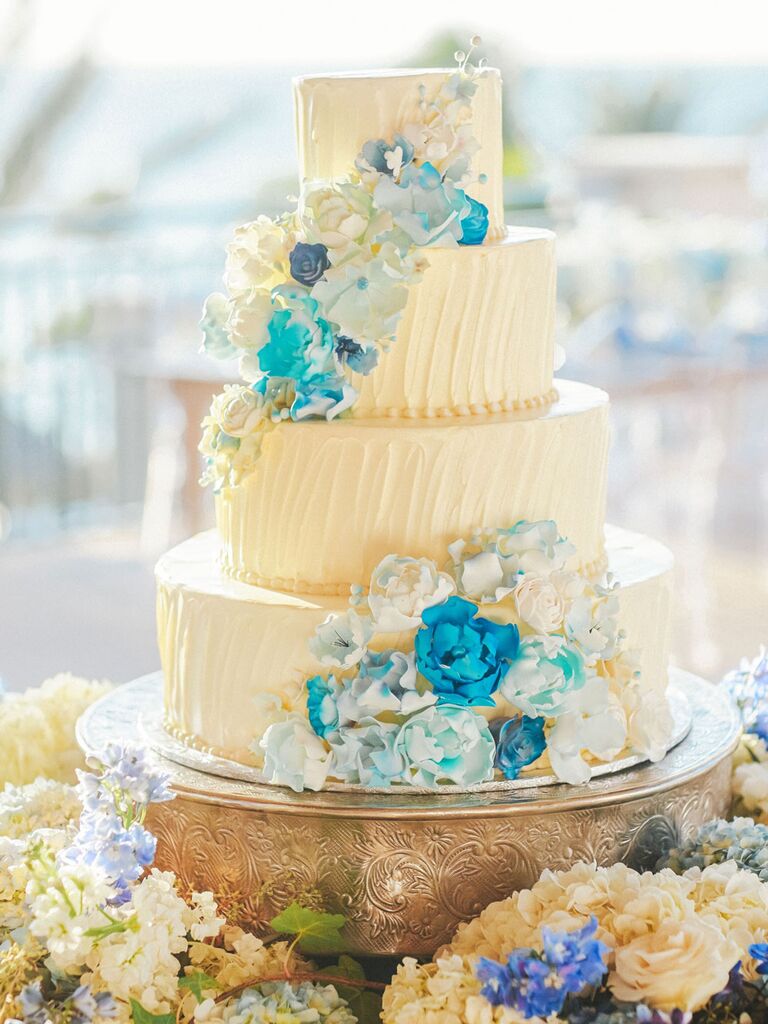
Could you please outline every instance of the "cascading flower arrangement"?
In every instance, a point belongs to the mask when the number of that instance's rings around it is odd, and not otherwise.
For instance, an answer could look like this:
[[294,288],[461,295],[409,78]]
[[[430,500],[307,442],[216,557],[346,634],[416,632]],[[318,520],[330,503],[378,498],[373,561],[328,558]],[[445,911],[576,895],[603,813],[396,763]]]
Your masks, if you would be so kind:
[[201,323],[206,353],[225,360],[237,356],[244,384],[229,385],[213,402],[200,447],[208,465],[202,481],[218,488],[236,484],[253,469],[265,433],[282,421],[336,417],[355,404],[354,376],[371,374],[393,340],[411,288],[428,265],[423,248],[482,244],[488,229],[488,209],[469,194],[471,162],[478,147],[472,133],[472,102],[479,68],[469,63],[470,50],[431,100],[421,88],[418,119],[389,138],[366,141],[350,173],[342,180],[305,182],[296,210],[273,220],[264,216],[238,229],[227,253],[225,280],[227,294],[216,293],[207,298]]
[[309,646],[322,671],[306,680],[305,701],[274,719],[253,747],[269,781],[299,790],[321,788],[329,778],[370,788],[403,784],[432,788],[449,783],[467,788],[497,778],[515,779],[527,766],[548,763],[562,781],[580,784],[591,777],[590,757],[609,761],[628,746],[655,761],[665,754],[673,727],[665,694],[640,685],[639,672],[618,627],[618,585],[597,583],[568,567],[576,551],[551,521],[519,522],[510,528],[485,530],[449,546],[446,569],[425,558],[389,556],[374,570],[367,593],[355,587],[347,612],[330,615],[317,629]]

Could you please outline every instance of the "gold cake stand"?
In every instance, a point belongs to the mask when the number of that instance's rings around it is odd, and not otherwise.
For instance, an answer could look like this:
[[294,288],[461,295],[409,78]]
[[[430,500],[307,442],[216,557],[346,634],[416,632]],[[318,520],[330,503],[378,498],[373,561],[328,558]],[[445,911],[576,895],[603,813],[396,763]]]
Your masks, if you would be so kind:
[[[659,764],[641,764],[597,778],[582,786],[553,785],[489,787],[462,792],[422,794],[400,789],[385,794],[338,790],[297,794],[283,788],[225,777],[180,764],[153,749],[152,756],[170,774],[176,800],[153,807],[148,825],[158,837],[157,866],[175,871],[186,888],[213,890],[229,916],[252,930],[266,930],[269,919],[296,898],[346,915],[345,937],[350,951],[365,955],[430,955],[452,936],[459,922],[475,916],[488,904],[534,882],[545,868],[562,869],[581,859],[607,865],[622,860],[637,868],[652,868],[660,855],[707,820],[727,814],[730,803],[731,755],[739,739],[740,723],[727,697],[710,683],[676,670],[670,678],[677,705],[687,698],[691,728]],[[117,739],[147,744],[141,718],[162,705],[162,675],[157,673],[118,688],[91,707],[78,723],[78,742],[88,754]]]

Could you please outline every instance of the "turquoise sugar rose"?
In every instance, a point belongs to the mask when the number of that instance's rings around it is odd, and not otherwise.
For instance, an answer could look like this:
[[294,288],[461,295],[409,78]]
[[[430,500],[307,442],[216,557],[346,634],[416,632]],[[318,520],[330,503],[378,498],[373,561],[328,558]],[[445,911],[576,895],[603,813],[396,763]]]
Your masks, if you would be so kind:
[[393,749],[401,755],[405,766],[403,779],[413,785],[433,788],[442,783],[451,783],[462,786],[470,786],[492,779],[496,745],[487,724],[481,716],[465,708],[449,706],[428,709],[413,716],[401,726]]
[[334,351],[333,332],[327,321],[318,315],[319,305],[305,290],[299,287],[284,286],[273,290],[274,311],[268,325],[268,342],[258,351],[258,363],[262,372],[273,377],[293,379],[298,383],[307,383],[318,377],[334,371],[333,355]]
[[500,692],[504,699],[530,717],[553,718],[568,710],[568,698],[570,694],[581,689],[587,680],[585,662],[579,651],[560,637],[554,636],[535,636],[523,640],[520,645],[518,657],[511,663],[500,687]]
[[499,769],[508,780],[516,779],[523,768],[537,760],[547,746],[544,731],[544,719],[521,715],[510,718],[493,719],[489,724],[490,730],[496,742],[495,767]]
[[492,696],[519,651],[519,630],[514,624],[501,625],[476,615],[477,606],[454,595],[442,604],[427,608],[422,615],[423,628],[418,631],[415,638],[415,649],[418,670],[431,682],[439,701],[458,705],[493,706]]
[[394,222],[410,239],[416,246],[445,245],[456,245],[463,235],[462,219],[471,213],[471,207],[465,193],[443,177],[432,163],[426,162],[418,166],[412,164],[404,169],[398,183],[389,177],[382,177],[374,189],[374,201],[377,206],[390,212]]
[[488,209],[485,205],[469,196],[466,196],[470,208],[468,213],[461,219],[462,234],[458,242],[463,245],[475,245],[482,244],[487,234],[489,224]]

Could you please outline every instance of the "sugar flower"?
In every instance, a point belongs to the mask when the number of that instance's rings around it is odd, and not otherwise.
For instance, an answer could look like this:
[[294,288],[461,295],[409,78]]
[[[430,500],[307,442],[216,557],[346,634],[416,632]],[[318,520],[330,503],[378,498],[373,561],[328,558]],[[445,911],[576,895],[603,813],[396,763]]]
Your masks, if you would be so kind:
[[261,426],[262,422],[268,415],[264,396],[255,392],[252,388],[237,384],[224,385],[224,391],[213,399],[209,417],[223,433],[232,438],[242,438],[254,433]]
[[398,322],[408,300],[408,286],[415,272],[415,264],[411,259],[402,257],[396,246],[390,243],[384,243],[377,254],[364,262],[350,261],[328,270],[323,278],[312,288],[312,296],[321,306],[326,317],[337,325],[340,333],[362,342],[375,342],[392,338],[395,334]]
[[241,358],[241,373],[244,366],[247,366],[250,353],[259,350],[269,339],[268,328],[274,310],[271,293],[262,289],[256,289],[230,302],[228,318],[225,325],[228,338]]
[[547,745],[544,729],[544,720],[540,718],[531,718],[522,714],[511,718],[496,718],[488,723],[496,744],[495,765],[507,779],[516,779],[523,768],[537,760],[542,754]]
[[325,245],[331,263],[335,265],[355,255],[381,234],[390,228],[392,222],[389,214],[375,205],[371,196],[366,190],[349,181],[330,184],[308,185],[303,191],[300,199],[299,218],[309,243]]
[[552,633],[561,627],[565,610],[562,594],[548,578],[528,574],[523,577],[516,587],[513,593],[516,611],[521,621],[535,632],[541,634]]
[[288,219],[274,221],[264,215],[236,229],[233,239],[228,248],[225,272],[225,284],[231,297],[249,296],[256,288],[268,291],[285,281],[288,274],[288,255],[293,246],[293,236]]
[[321,243],[314,243],[297,242],[290,254],[289,258],[291,274],[294,280],[303,285],[311,286],[317,283],[330,266],[327,247]]
[[290,714],[284,721],[274,723],[266,730],[259,744],[264,753],[264,774],[269,781],[275,784],[287,786],[297,792],[307,789],[318,791],[322,788],[332,767],[333,755],[301,714]]
[[428,161],[417,166],[412,164],[403,170],[398,181],[386,176],[380,178],[374,189],[373,198],[378,207],[390,211],[394,222],[416,246],[442,245],[456,245],[463,234],[461,220],[472,210],[464,192],[445,179],[434,165]]
[[440,782],[448,782],[463,786],[471,786],[492,778],[495,749],[492,735],[484,719],[466,708],[444,705],[429,708],[412,716],[401,727],[395,742],[395,748],[402,756],[406,766],[404,779],[414,785],[435,788]]
[[518,572],[544,575],[563,569],[575,550],[571,543],[559,535],[556,523],[550,520],[531,522],[522,519],[512,527],[496,531],[496,549],[503,558],[514,561]]
[[[620,702],[626,719],[628,745],[648,758],[655,763],[665,756],[670,746],[674,730],[674,722],[670,705],[667,695],[642,684],[633,671],[631,678],[613,690]],[[607,664],[611,679],[622,673],[623,666],[627,661],[627,655],[620,653]],[[633,665],[629,661],[630,671]]]
[[610,698],[607,680],[594,676],[585,681],[584,686],[569,693],[564,705],[564,710],[558,716],[548,736],[548,753],[553,770],[560,780],[573,784],[588,782],[591,774],[590,766],[583,756],[584,751],[602,760],[609,760],[617,756],[626,743],[626,718],[617,700]]
[[280,287],[273,292],[273,311],[267,328],[268,342],[258,351],[258,363],[262,372],[272,377],[289,378],[297,382],[297,387],[311,384],[314,378],[333,372],[333,333],[327,321],[319,314],[319,303],[298,285]]
[[345,782],[372,787],[388,787],[394,782],[403,780],[404,761],[402,753],[396,747],[400,729],[396,724],[369,719],[351,728],[341,728],[328,739],[334,757],[332,774]]
[[392,142],[382,139],[370,140],[363,145],[357,164],[360,170],[364,172],[373,170],[381,174],[390,175],[397,180],[403,167],[408,166],[413,159],[414,148],[411,142],[401,134],[396,133]]
[[584,687],[587,678],[584,661],[578,650],[566,642],[561,636],[532,636],[521,640],[518,657],[511,662],[502,681],[500,690],[504,699],[531,717],[542,716],[551,718],[564,713],[568,708],[568,695]]
[[469,204],[469,211],[462,217],[461,222],[462,233],[459,242],[463,245],[475,245],[482,244],[487,234],[489,223],[488,208],[481,202],[467,195],[466,199]]
[[315,634],[309,643],[310,650],[321,664],[346,669],[360,662],[367,650],[367,645],[373,634],[373,627],[369,618],[358,614],[353,608],[342,614],[330,614],[316,629]]
[[226,297],[220,293],[214,293],[207,298],[204,304],[202,316],[199,326],[203,334],[203,350],[210,356],[217,359],[226,359],[231,358],[238,354],[238,349],[231,343],[227,327],[227,323],[229,316],[229,303]]
[[578,646],[590,662],[597,658],[608,659],[615,655],[618,636],[618,621],[619,603],[613,586],[606,587],[595,585],[584,588],[584,593],[572,600],[566,614],[565,620],[566,634],[571,641]]
[[476,615],[476,606],[461,598],[452,595],[442,604],[426,608],[422,615],[423,627],[416,633],[415,648],[418,669],[432,684],[439,699],[455,704],[492,706],[491,696],[498,687],[501,679],[518,652],[519,634],[517,627],[512,624],[502,625]]
[[371,344],[364,345],[344,335],[337,335],[335,341],[335,355],[341,366],[347,368],[351,371],[365,376],[370,374],[378,364],[379,353],[375,345]]
[[730,971],[741,956],[738,946],[727,938],[714,926],[701,919],[691,918],[681,921],[666,920],[654,931],[638,937],[616,951],[614,969],[608,981],[615,997],[620,1000],[644,1003],[664,1011],[681,1010],[698,1010],[727,985]]
[[442,603],[455,592],[455,584],[452,578],[445,573],[439,572],[433,562],[425,558],[414,558],[389,555],[374,569],[371,579],[368,602],[377,632],[397,632],[417,627],[426,608]]

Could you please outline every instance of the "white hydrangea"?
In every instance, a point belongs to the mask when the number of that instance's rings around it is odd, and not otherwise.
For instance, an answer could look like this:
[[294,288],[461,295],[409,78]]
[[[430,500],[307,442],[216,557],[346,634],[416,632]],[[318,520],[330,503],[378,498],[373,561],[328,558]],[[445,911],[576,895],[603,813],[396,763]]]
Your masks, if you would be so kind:
[[6,785],[0,796],[0,836],[23,839],[40,828],[55,829],[64,828],[76,822],[79,818],[82,809],[75,787],[50,779],[41,778],[24,786]]

